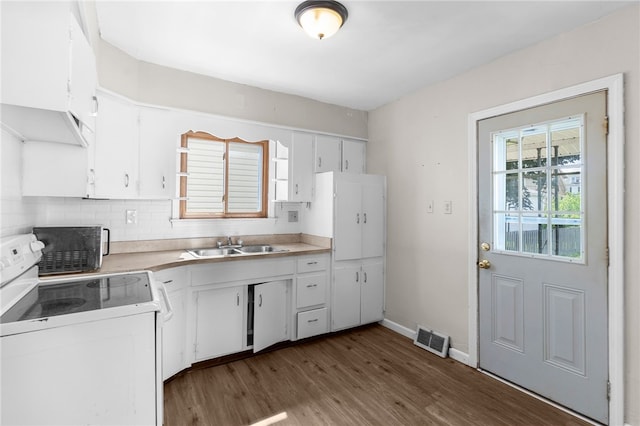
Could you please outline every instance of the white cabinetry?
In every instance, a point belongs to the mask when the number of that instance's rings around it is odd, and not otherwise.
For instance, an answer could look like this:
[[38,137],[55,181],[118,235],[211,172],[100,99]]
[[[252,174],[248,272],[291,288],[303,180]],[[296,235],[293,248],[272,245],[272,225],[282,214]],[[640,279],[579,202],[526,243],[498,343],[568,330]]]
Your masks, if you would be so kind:
[[385,209],[383,180],[369,175],[363,175],[351,178],[343,174],[341,178],[335,180],[335,221],[334,252],[335,260],[343,260],[384,256],[384,213]]
[[258,352],[276,343],[287,340],[288,336],[287,317],[287,281],[281,280],[259,284],[254,286],[254,294],[253,352]]
[[341,139],[335,136],[317,135],[316,137],[314,161],[314,169],[315,173],[329,172],[329,171],[350,173],[361,174],[365,172],[365,155],[366,143],[362,141],[347,139]]
[[95,59],[91,48],[71,11],[70,2],[2,2],[2,60],[1,81],[2,123],[6,129],[26,141],[42,141],[75,144],[86,146],[93,130],[96,107],[94,98],[97,78]]
[[332,330],[338,330],[378,321],[383,320],[384,290],[383,270],[384,266],[382,259],[340,262],[334,268],[334,281],[332,307]]
[[173,311],[173,315],[169,320],[164,322],[162,330],[162,373],[163,381],[179,372],[188,366],[186,355],[186,330],[187,326],[186,319],[186,291],[188,287],[188,272],[186,267],[167,269],[153,274],[155,280],[161,283],[165,288]]
[[315,152],[314,172],[319,173],[333,171],[337,172],[341,171],[341,141],[338,137],[322,135],[316,135]]
[[383,316],[384,294],[385,218],[386,178],[383,176],[327,172],[316,175],[316,191],[314,199],[304,214],[303,232],[315,235],[333,238],[333,255],[332,262],[333,278],[331,284],[331,330],[333,331],[381,320]]
[[308,133],[294,132],[290,141],[276,141],[276,154],[273,160],[275,181],[275,201],[302,202],[310,201],[312,197],[313,175],[312,167],[313,157],[313,135]]
[[170,110],[148,107],[139,107],[139,198],[148,199],[170,199],[176,197],[176,187],[177,155],[176,151],[179,146],[181,134],[189,130],[180,127],[175,118],[176,114]]
[[344,139],[346,140],[342,140],[342,171],[346,173],[351,173],[360,174],[365,172],[365,143],[360,141],[350,140]]
[[322,334],[328,332],[328,310],[327,306],[329,290],[328,284],[330,263],[329,256],[320,254],[301,257],[297,262],[297,272],[295,284],[295,308],[296,338],[300,339]]
[[241,351],[243,347],[243,325],[246,285],[225,288],[202,290],[194,292],[196,317],[195,328],[195,361],[200,361]]
[[92,169],[94,190],[92,196],[99,198],[132,199],[137,197],[138,173],[138,111],[136,106],[126,100],[105,94],[99,94],[98,98],[100,110],[96,126],[96,141],[94,153],[94,165]]

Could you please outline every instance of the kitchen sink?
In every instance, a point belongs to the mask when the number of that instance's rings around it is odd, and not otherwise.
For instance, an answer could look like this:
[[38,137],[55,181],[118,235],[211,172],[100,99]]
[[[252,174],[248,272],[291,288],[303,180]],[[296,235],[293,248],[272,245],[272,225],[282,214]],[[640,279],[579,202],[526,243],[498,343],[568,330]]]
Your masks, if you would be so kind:
[[239,254],[235,248],[204,248],[200,249],[196,249],[188,250],[186,251],[196,257],[202,258],[203,257],[212,257],[228,255]]
[[286,249],[277,249],[270,245],[249,245],[245,246],[225,247],[194,249],[187,250],[187,252],[195,257],[199,258],[214,257],[232,255],[238,255],[260,253],[265,253],[286,252]]
[[282,249],[276,249],[270,245],[246,245],[248,246],[243,246],[236,249],[238,252],[247,254],[250,253],[261,253],[278,252],[287,251]]

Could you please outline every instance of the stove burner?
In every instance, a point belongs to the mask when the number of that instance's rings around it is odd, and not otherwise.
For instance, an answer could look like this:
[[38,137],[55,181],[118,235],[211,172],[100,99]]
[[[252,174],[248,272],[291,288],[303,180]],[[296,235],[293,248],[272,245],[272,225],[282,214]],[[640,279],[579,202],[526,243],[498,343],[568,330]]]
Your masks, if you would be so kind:
[[58,315],[66,313],[71,313],[76,309],[82,306],[87,302],[84,298],[64,298],[44,301],[40,303],[41,315],[43,317],[54,315]]

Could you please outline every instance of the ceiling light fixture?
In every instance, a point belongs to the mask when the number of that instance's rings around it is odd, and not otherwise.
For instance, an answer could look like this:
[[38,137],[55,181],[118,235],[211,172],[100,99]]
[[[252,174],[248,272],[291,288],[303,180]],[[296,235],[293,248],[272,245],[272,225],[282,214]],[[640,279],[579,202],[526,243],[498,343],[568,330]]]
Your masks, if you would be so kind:
[[302,3],[297,7],[294,14],[297,21],[309,36],[322,40],[331,36],[337,32],[342,26],[348,17],[348,12],[345,6],[336,1],[320,1],[310,0]]

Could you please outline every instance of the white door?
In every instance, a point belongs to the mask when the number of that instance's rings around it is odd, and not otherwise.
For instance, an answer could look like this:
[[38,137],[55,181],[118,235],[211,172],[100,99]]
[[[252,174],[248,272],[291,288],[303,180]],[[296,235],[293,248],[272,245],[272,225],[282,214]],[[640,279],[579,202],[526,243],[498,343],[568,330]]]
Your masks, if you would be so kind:
[[170,199],[176,196],[175,186],[178,154],[177,149],[180,144],[180,138],[181,132],[175,122],[174,112],[168,110],[141,106],[139,124],[139,183],[139,198],[150,199]]
[[606,92],[600,92],[481,121],[479,125],[478,209],[479,213],[479,364],[481,368],[603,423],[608,421],[607,247],[606,138],[604,127],[606,112]]
[[288,201],[299,201],[301,202],[310,201],[312,196],[313,166],[313,135],[304,133],[294,133],[292,145],[293,149],[289,151],[290,155],[289,158],[291,170],[290,181],[290,187],[291,195]]
[[335,202],[335,231],[334,235],[335,255],[335,260],[357,259],[361,257],[362,251],[362,221],[363,219],[361,210],[362,206],[362,184],[338,180],[336,183]]
[[244,297],[243,286],[201,291],[196,293],[196,331],[195,360],[200,361],[241,351],[243,343],[243,305]]
[[365,142],[346,140],[342,140],[342,171],[346,173],[351,173],[360,174],[364,173]]
[[286,340],[287,336],[286,330],[287,282],[281,280],[255,285],[254,290],[254,329],[253,352],[258,352],[276,343]]
[[383,265],[383,261],[377,261],[372,263],[364,263],[362,267],[361,296],[361,323],[365,324],[383,320],[384,294],[384,288]]
[[339,172],[341,169],[341,142],[339,138],[331,136],[317,135],[315,143],[315,159],[314,172],[319,173],[332,171]]
[[345,262],[334,267],[334,282],[332,294],[331,315],[332,319],[331,330],[334,331],[355,326],[360,325],[361,290],[360,286],[361,274],[361,267],[360,263]]
[[362,226],[362,258],[377,257],[383,256],[384,252],[384,208],[384,186],[380,183],[374,184],[363,184],[362,189],[362,216],[361,220]]

